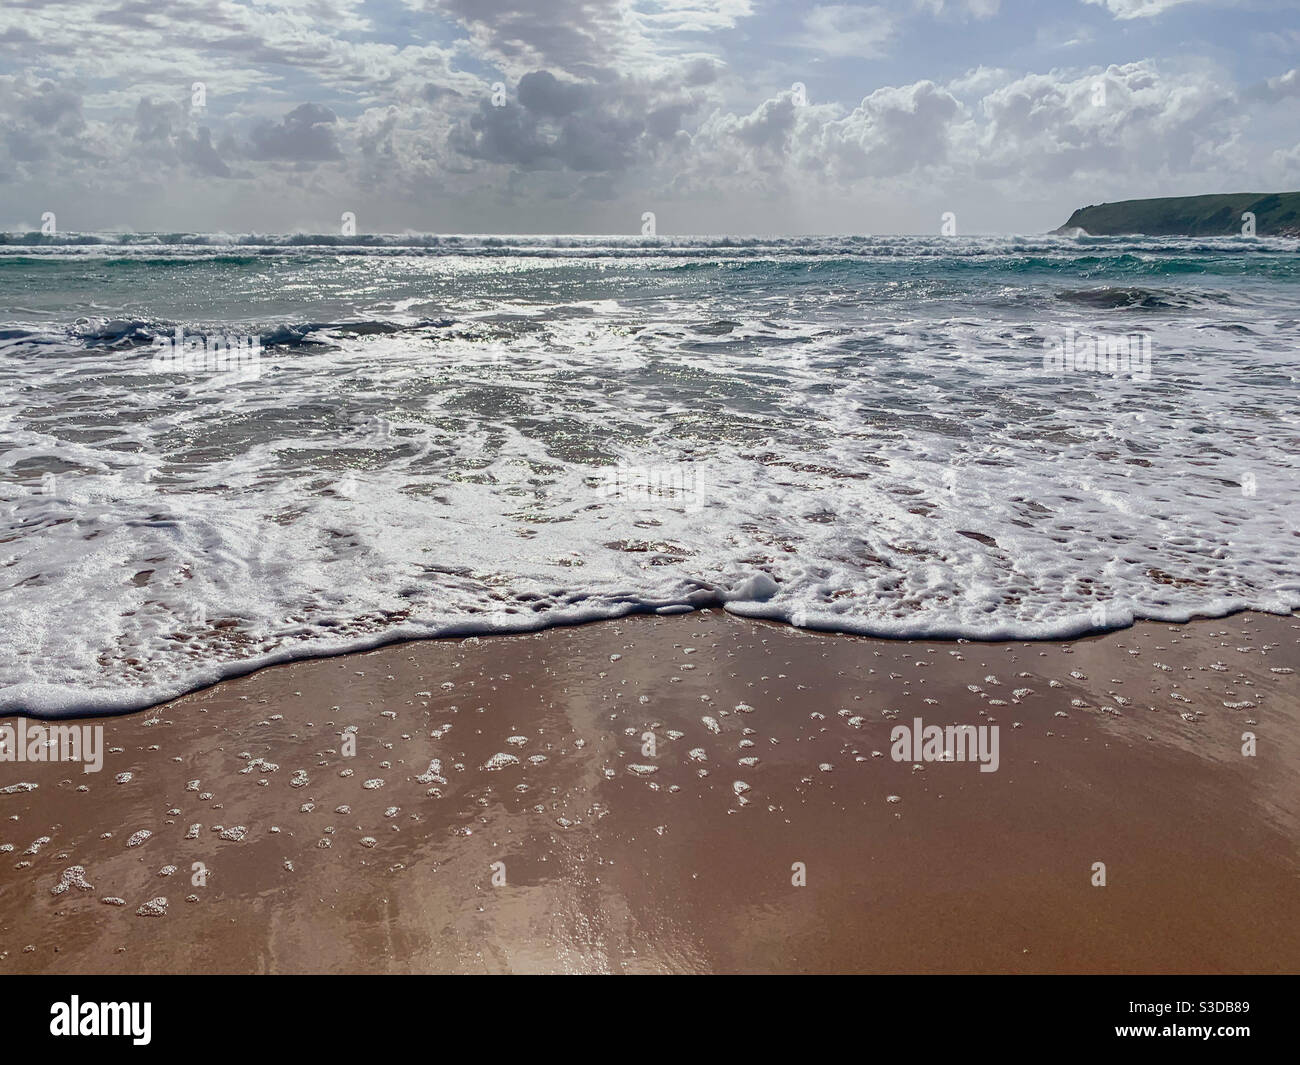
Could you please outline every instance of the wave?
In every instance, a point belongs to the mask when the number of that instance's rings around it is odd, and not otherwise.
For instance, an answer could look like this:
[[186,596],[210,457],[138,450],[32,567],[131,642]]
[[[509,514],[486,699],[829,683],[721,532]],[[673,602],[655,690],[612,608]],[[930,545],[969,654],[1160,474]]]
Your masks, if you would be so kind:
[[375,318],[328,322],[291,322],[242,324],[178,322],[158,319],[135,319],[82,318],[63,328],[32,328],[16,326],[0,330],[0,351],[28,345],[72,344],[86,349],[130,349],[155,346],[160,339],[172,340],[180,329],[181,337],[199,337],[223,335],[242,330],[241,336],[256,337],[262,347],[295,347],[307,345],[328,345],[335,341],[369,336],[431,333],[438,335],[459,324],[454,318],[424,318],[408,321]]
[[691,251],[764,252],[771,250],[813,255],[857,254],[874,255],[918,254],[928,250],[938,255],[1025,254],[1073,249],[1130,250],[1154,254],[1178,252],[1193,255],[1252,252],[1294,254],[1300,240],[1282,237],[1238,238],[1198,238],[1124,236],[1098,237],[1055,234],[942,237],[927,235],[872,235],[736,236],[684,235],[647,236],[628,234],[580,235],[404,234],[266,233],[67,233],[50,235],[34,233],[0,233],[0,249],[77,249],[114,248],[147,251],[163,248],[289,250],[312,248],[373,250],[416,249],[517,253],[548,250],[646,253]]
[[0,714],[46,719],[117,716],[146,710],[197,691],[277,665],[363,653],[399,643],[425,639],[466,639],[487,636],[512,636],[639,615],[667,616],[718,607],[739,617],[789,624],[806,631],[884,639],[969,642],[1072,641],[1146,622],[1185,624],[1198,619],[1222,618],[1252,610],[1283,615],[1300,610],[1300,593],[1285,602],[1276,597],[1258,602],[1224,597],[1195,608],[1146,608],[1123,604],[1109,604],[1111,622],[1100,626],[1083,611],[1052,624],[1000,624],[977,631],[963,627],[940,628],[924,623],[893,625],[865,623],[850,619],[808,618],[802,610],[768,604],[753,589],[771,583],[760,576],[735,589],[704,589],[677,602],[648,601],[626,596],[623,601],[502,623],[468,621],[437,626],[403,624],[381,631],[341,638],[315,640],[242,659],[206,662],[183,677],[136,687],[117,685],[92,690],[82,685],[34,683],[0,688]]
[[[456,238],[434,247],[312,246],[307,234],[264,245],[182,234],[153,241],[0,249],[0,521],[5,525],[0,610],[0,707],[45,714],[136,709],[270,662],[331,654],[409,637],[523,631],[644,611],[671,613],[706,605],[817,629],[911,638],[1071,638],[1135,621],[1300,607],[1295,426],[1286,406],[1297,385],[1296,252],[1261,242],[1114,238]],[[1151,340],[1149,374],[1048,370],[1047,346],[1078,326]],[[239,334],[274,350],[251,375],[225,373],[219,358],[156,371],[147,348],[181,328],[185,337]],[[495,261],[429,263],[440,254]],[[527,255],[588,262],[518,262]]]
[[1062,301],[1094,309],[1117,310],[1165,311],[1209,307],[1234,303],[1233,297],[1226,293],[1182,292],[1155,290],[1138,287],[1104,287],[1064,290],[1056,294],[1056,298]]
[[225,276],[264,271],[270,262],[286,272],[314,264],[328,268],[349,258],[391,260],[419,259],[532,260],[549,264],[618,261],[683,277],[718,269],[734,279],[783,275],[799,283],[839,276],[872,280],[883,272],[908,271],[919,278],[945,274],[977,277],[994,272],[1017,278],[1062,276],[1118,282],[1130,279],[1211,276],[1300,281],[1300,243],[1284,238],[1080,238],[1052,235],[1033,237],[765,237],[493,236],[270,234],[64,235],[0,235],[0,279],[87,265],[127,278],[153,271],[216,271]]

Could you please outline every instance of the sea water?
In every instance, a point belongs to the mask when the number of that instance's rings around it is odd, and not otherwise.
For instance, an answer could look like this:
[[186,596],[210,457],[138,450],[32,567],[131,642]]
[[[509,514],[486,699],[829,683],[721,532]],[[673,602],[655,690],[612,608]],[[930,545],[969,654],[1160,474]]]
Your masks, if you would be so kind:
[[1062,237],[924,238],[275,237],[271,236],[34,237],[0,240],[0,711],[54,715],[139,708],[262,664],[371,646],[402,637],[510,632],[644,611],[680,612],[708,605],[810,628],[897,637],[1044,638],[1250,608],[1284,613],[1300,604],[1300,248],[1285,240]]

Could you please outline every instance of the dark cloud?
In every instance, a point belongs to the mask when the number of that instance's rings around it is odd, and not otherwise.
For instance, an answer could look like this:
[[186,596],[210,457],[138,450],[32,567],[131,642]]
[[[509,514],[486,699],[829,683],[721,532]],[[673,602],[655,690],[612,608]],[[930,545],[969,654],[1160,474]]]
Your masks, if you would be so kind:
[[110,24],[142,29],[157,28],[152,20],[158,16],[157,5],[149,3],[144,0],[134,0],[134,2],[121,4],[114,8],[96,13],[95,21]]
[[685,85],[693,87],[699,87],[711,84],[717,81],[721,69],[720,65],[711,60],[704,58],[692,60],[686,67],[683,80]]
[[76,93],[47,80],[39,83],[34,91],[21,101],[19,110],[23,116],[43,126],[59,128],[66,131],[72,131],[81,128],[84,124],[81,113],[81,99]]
[[561,81],[548,71],[542,70],[523,75],[518,84],[517,95],[519,103],[528,110],[547,117],[564,117],[588,105],[592,98],[593,86]]
[[184,133],[180,138],[177,146],[180,159],[196,172],[208,176],[226,178],[232,177],[232,172],[223,157],[223,151],[227,156],[234,155],[235,149],[234,142],[228,138],[223,144],[221,150],[213,145],[210,130],[206,127],[200,127],[194,134]]
[[417,94],[422,99],[430,103],[451,98],[459,98],[462,94],[456,90],[446,86],[439,85],[431,81],[424,84]]
[[155,104],[151,98],[142,98],[137,105],[135,117],[136,121],[135,140],[142,142],[163,141],[171,139],[173,127],[173,120],[179,117],[179,108],[173,104],[163,103]]
[[632,164],[637,142],[644,127],[640,120],[608,114],[596,114],[571,117],[565,121],[557,146],[560,159],[567,168],[577,171],[616,171],[625,169]]
[[469,28],[503,58],[520,61],[540,59],[545,65],[588,77],[595,68],[609,66],[618,53],[620,42],[626,39],[625,11],[619,0],[425,0],[425,6],[458,21]]
[[537,119],[513,101],[499,107],[483,100],[475,114],[453,127],[448,138],[449,146],[462,155],[483,161],[530,167],[556,165],[552,143],[539,129]]
[[205,126],[192,131],[187,126],[187,117],[179,105],[168,101],[156,102],[150,98],[141,98],[135,112],[136,126],[134,140],[150,158],[168,165],[180,165],[200,176],[226,178],[234,176],[227,162],[240,154],[233,138],[226,136],[219,149],[213,143],[210,129]]
[[682,126],[684,116],[695,109],[695,104],[688,102],[670,104],[655,108],[647,114],[645,122],[646,129],[654,136],[661,139],[670,139]]
[[317,161],[337,160],[342,157],[337,143],[335,128],[337,117],[328,107],[306,102],[288,113],[281,123],[263,122],[252,131],[248,153],[251,158],[261,160]]
[[[531,72],[520,79],[516,94],[518,102],[508,101],[503,107],[482,102],[477,113],[454,128],[448,142],[454,150],[471,158],[532,168],[559,169],[587,172],[624,170],[633,163],[638,143],[646,127],[644,94],[633,86],[603,85],[563,81],[547,70]],[[670,116],[659,116],[658,125],[670,137],[676,128]]]
[[83,101],[73,84],[59,85],[52,80],[0,77],[0,164],[16,180],[56,168],[65,160],[81,161],[96,157],[97,149],[91,146],[86,121],[82,115]]

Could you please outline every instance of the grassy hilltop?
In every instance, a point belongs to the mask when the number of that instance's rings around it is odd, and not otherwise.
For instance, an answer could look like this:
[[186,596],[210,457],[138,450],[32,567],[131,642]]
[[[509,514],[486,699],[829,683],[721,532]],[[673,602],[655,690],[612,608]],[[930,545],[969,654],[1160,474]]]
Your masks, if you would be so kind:
[[1242,214],[1250,211],[1256,215],[1256,235],[1300,237],[1300,192],[1285,193],[1245,193],[1130,200],[1090,206],[1075,210],[1060,231],[1081,228],[1091,235],[1118,235],[1125,234],[1215,236],[1241,234]]

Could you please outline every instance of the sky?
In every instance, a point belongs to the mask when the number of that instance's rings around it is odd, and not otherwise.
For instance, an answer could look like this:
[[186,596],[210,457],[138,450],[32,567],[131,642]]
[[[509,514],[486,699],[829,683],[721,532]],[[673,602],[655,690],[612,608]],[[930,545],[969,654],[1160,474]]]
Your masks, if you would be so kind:
[[939,233],[944,212],[953,212],[958,233],[1039,233],[1060,225],[1080,205],[1140,197],[1300,189],[1300,4],[1293,0],[937,0],[827,4],[735,0],[0,0],[0,230],[34,230],[49,211],[60,232],[339,232],[346,212],[360,233],[640,233],[650,211],[658,234]]

